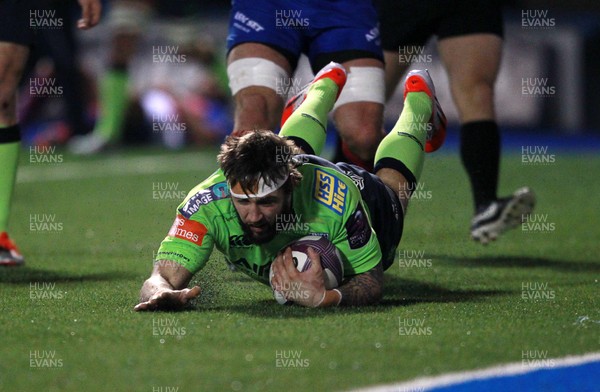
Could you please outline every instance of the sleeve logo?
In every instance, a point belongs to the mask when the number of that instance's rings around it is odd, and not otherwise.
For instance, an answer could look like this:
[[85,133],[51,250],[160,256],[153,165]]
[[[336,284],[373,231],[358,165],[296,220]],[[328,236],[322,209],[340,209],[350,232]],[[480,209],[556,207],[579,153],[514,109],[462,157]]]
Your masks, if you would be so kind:
[[339,179],[319,169],[315,169],[315,181],[313,197],[319,202],[340,215],[344,214],[346,197],[348,189],[346,184]]
[[230,195],[228,186],[226,182],[221,182],[214,185],[210,188],[213,195],[215,199],[220,199],[228,197]]
[[179,209],[180,213],[187,218],[189,218],[199,210],[202,205],[206,205],[216,200],[228,197],[229,195],[229,191],[226,182],[222,182],[214,185],[207,189],[201,190],[194,195],[187,201],[183,207]]
[[187,219],[183,216],[179,214],[177,214],[176,218],[168,234],[169,236],[182,239],[192,243],[196,245],[201,246],[204,237],[208,230],[202,223],[195,221]]
[[357,249],[363,247],[369,242],[371,235],[371,228],[367,216],[363,210],[362,206],[359,205],[357,209],[349,218],[345,225],[346,230],[347,232],[349,245],[351,249]]

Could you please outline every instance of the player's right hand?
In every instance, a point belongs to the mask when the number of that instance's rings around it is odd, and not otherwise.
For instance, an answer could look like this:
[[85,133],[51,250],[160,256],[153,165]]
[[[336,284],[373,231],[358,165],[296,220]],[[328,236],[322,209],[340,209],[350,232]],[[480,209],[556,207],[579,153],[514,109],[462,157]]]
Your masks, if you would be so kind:
[[135,311],[164,310],[175,310],[183,308],[188,302],[190,300],[199,296],[201,290],[199,286],[195,286],[191,289],[187,288],[180,290],[170,290],[164,289],[159,291],[150,297],[147,301],[137,304],[134,308]]

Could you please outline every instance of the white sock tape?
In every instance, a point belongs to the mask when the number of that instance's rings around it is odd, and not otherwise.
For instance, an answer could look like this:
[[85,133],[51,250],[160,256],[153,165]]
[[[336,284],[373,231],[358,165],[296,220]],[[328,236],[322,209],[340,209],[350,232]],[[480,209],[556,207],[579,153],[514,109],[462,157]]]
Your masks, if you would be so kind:
[[385,103],[385,76],[383,68],[371,67],[350,67],[346,83],[334,107],[334,111],[338,107],[344,104],[354,102],[373,102],[383,104]]
[[284,85],[289,76],[283,68],[272,61],[260,58],[246,58],[233,61],[227,67],[227,72],[229,80],[229,86],[233,95],[244,88],[252,86],[261,86],[270,88],[276,91]]

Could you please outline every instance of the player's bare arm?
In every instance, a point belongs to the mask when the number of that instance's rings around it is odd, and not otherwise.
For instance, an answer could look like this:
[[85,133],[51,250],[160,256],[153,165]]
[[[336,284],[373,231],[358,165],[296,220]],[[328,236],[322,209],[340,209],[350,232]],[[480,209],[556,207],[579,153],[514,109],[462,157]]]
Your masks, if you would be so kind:
[[137,311],[150,310],[166,310],[181,309],[187,304],[189,300],[197,297],[200,293],[200,289],[197,285],[190,289],[187,287],[193,275],[183,267],[175,262],[166,260],[161,260],[156,262],[151,276],[143,284],[140,295],[140,303],[133,309]]
[[379,302],[382,297],[383,291],[383,269],[381,263],[378,263],[377,266],[367,272],[356,275],[348,280],[349,281],[342,285],[338,289],[342,294],[342,298],[340,305],[356,306],[367,305],[373,305]]

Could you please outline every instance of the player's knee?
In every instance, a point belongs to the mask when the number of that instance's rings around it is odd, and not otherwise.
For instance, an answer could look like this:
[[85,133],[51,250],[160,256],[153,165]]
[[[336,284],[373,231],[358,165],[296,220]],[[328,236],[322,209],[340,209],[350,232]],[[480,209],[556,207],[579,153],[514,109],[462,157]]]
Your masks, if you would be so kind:
[[368,123],[356,124],[351,127],[346,128],[343,136],[343,140],[351,151],[358,155],[361,159],[371,161],[374,157],[378,146],[382,138],[381,129],[376,127],[372,122]]
[[21,72],[18,70],[7,61],[0,61],[0,113],[3,114],[8,111],[14,111],[14,103],[16,96],[16,90]]
[[[7,85],[0,84],[0,123],[5,124],[13,124],[16,120],[16,110],[15,106],[16,96],[16,92]],[[4,80],[0,76],[0,81]]]
[[236,111],[236,122],[235,126],[236,130],[249,129],[273,129],[276,125],[277,110],[279,105],[277,103],[278,98],[275,93],[271,94],[263,88],[257,87],[249,87],[238,92],[235,97]]

